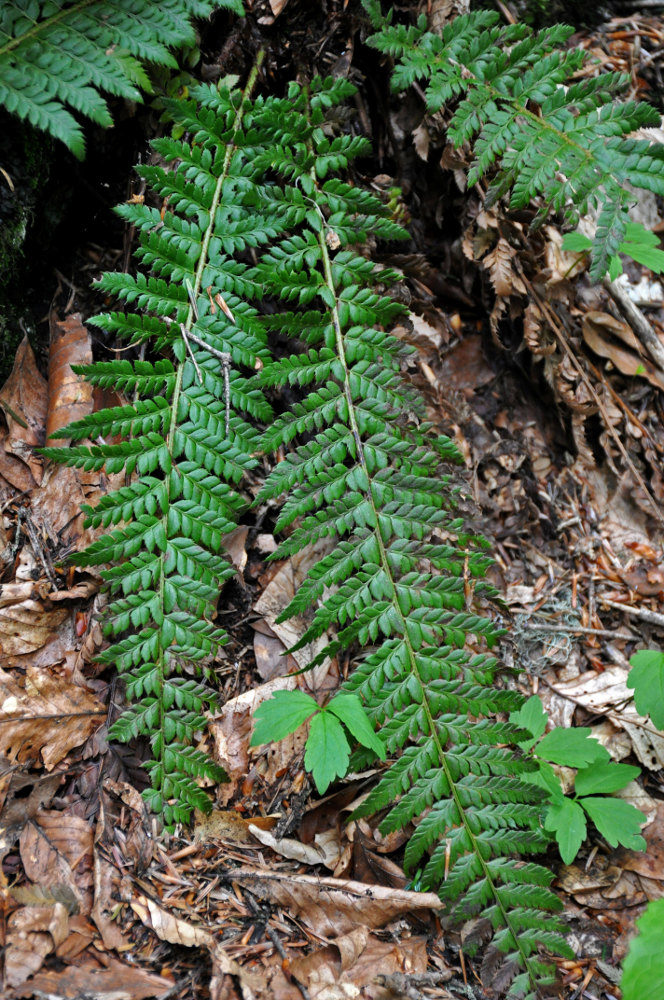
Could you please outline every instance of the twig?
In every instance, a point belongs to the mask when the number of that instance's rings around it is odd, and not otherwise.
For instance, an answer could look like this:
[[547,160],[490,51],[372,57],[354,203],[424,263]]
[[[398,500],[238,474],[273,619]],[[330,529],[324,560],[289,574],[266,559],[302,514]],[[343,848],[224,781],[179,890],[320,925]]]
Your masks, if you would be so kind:
[[[259,906],[252,896],[250,892],[246,892],[244,897],[254,915],[265,921],[264,926],[265,933],[269,938],[276,950],[282,960],[282,968],[285,974],[289,970],[290,961],[282,943],[274,929],[269,926],[269,915],[266,919]],[[304,1000],[311,1000],[311,997],[305,985],[298,980],[292,973],[288,972],[287,978],[290,978],[295,984],[299,990]]]
[[664,629],[664,615],[647,609],[638,608],[630,606],[601,597],[599,599],[602,604],[623,612],[634,617],[636,617],[648,623]]
[[525,624],[519,627],[520,630],[549,632],[554,633],[577,634],[584,634],[595,635],[630,641],[634,641],[635,636],[620,633],[607,629],[599,629],[577,626],[553,626],[533,624]]

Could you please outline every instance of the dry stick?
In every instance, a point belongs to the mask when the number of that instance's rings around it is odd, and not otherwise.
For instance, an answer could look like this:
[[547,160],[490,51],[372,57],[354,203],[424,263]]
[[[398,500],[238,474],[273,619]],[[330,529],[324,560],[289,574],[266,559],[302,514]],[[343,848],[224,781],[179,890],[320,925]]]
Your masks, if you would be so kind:
[[[652,359],[664,373],[664,348],[653,328],[643,313],[632,301],[622,287],[605,276],[601,282],[607,290]],[[660,6],[664,6],[664,1]]]
[[664,629],[664,615],[647,609],[643,609],[630,606],[601,597],[599,599],[602,604],[621,611],[631,616],[639,618],[648,623]]
[[[275,930],[269,926],[269,916],[265,921],[264,927],[265,933],[269,938],[278,954],[282,960],[282,968],[287,972],[290,962],[284,947]],[[250,892],[246,892],[244,898],[255,916],[263,919],[263,915],[258,904]],[[301,994],[304,1000],[312,1000],[306,986],[301,983],[297,977],[290,973],[291,977]]]
[[601,636],[629,641],[634,641],[636,636],[605,629],[599,629],[577,626],[557,626],[541,625],[530,623],[518,626],[518,630],[567,634],[571,635],[576,634],[585,634]]
[[621,454],[634,478],[644,492],[659,523],[664,524],[664,517],[656,501],[649,491],[642,477],[631,460],[620,438],[611,424],[603,404],[596,390],[561,331],[557,318],[546,302],[536,291],[521,269],[521,276],[528,286],[532,296],[537,302],[541,310],[546,316],[550,327],[563,350],[567,355],[573,367],[592,396],[605,422],[605,426]]

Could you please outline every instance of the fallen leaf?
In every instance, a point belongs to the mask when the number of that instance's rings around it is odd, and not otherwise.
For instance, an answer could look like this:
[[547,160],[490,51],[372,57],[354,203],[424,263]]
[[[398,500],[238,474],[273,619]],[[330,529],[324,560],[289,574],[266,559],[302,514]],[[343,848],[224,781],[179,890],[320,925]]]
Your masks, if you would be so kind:
[[[0,753],[10,760],[33,765],[40,757],[47,770],[51,770],[75,747],[82,745],[107,716],[107,709],[91,692],[48,670],[28,666],[24,677],[0,671]],[[60,614],[69,615],[68,609],[58,609]]]
[[[46,415],[47,384],[37,368],[33,351],[26,335],[18,348],[11,374],[0,391],[0,406],[4,412],[8,427],[8,435],[4,443],[4,451],[10,456],[15,456],[29,469],[33,486],[41,482],[42,460],[32,452],[33,448],[44,444]],[[4,468],[0,467],[2,474],[6,476]]]
[[63,886],[72,893],[78,902],[80,910],[84,915],[89,913],[92,905],[93,861],[93,830],[89,823],[79,816],[59,811],[42,811],[24,827],[19,840],[21,857],[26,875],[34,883],[42,887],[58,887],[59,892]]
[[419,974],[427,971],[427,939],[422,935],[386,942],[377,939],[364,928],[357,928],[348,934],[337,938],[325,946],[302,958],[295,959],[290,966],[292,974],[307,987],[312,1000],[350,1000],[354,997],[361,997],[367,1000],[391,1000],[395,995],[381,984],[380,977],[396,973]]
[[33,906],[21,908],[10,915],[7,922],[7,935],[4,956],[4,978],[8,986],[19,986],[40,969],[46,956],[65,940],[68,934],[68,917],[66,908],[61,903],[56,903],[51,906]]
[[[82,377],[72,371],[71,365],[90,364],[93,359],[89,334],[79,313],[68,315],[64,320],[59,321],[51,313],[48,382],[48,403],[46,423],[46,437],[50,438],[52,434],[74,421],[89,416],[93,409],[93,386]],[[51,447],[66,447],[70,439],[58,438],[48,443]]]
[[313,844],[305,844],[293,838],[275,838],[269,831],[250,824],[249,829],[256,839],[282,856],[309,865],[323,864],[330,869],[334,869],[338,862],[341,852],[339,841],[336,835],[326,837],[321,835],[317,835]]
[[625,731],[629,735],[635,754],[644,766],[652,770],[658,770],[664,766],[664,736],[655,732],[649,720],[639,715],[633,705],[633,690],[627,687],[628,669],[613,665],[601,673],[589,671],[567,682],[560,681],[555,684],[556,693],[573,700],[575,704],[580,705],[594,713],[609,714],[611,722]]
[[0,653],[5,656],[17,656],[36,651],[46,644],[56,630],[69,616],[69,609],[47,607],[42,601],[29,598],[20,602],[6,605],[0,608]]
[[53,999],[94,997],[94,1000],[147,1000],[152,997],[158,998],[170,994],[175,984],[172,978],[156,974],[140,968],[136,964],[128,965],[108,956],[105,960],[106,968],[90,962],[79,966],[70,966],[59,972],[50,971],[38,974],[23,988],[19,988],[12,993],[12,999],[39,997],[48,997]]
[[276,873],[269,870],[240,870],[233,873],[233,880],[248,887],[254,895],[283,907],[300,918],[314,933],[328,938],[347,934],[360,924],[371,929],[382,927],[398,916],[411,912],[440,910],[441,902],[437,895],[431,892],[421,893],[365,884],[345,879]]
[[606,313],[589,310],[583,317],[582,330],[584,340],[595,353],[610,360],[621,373],[631,376],[639,376],[644,378],[657,388],[664,390],[664,374],[647,358],[642,355],[641,345],[629,325]]

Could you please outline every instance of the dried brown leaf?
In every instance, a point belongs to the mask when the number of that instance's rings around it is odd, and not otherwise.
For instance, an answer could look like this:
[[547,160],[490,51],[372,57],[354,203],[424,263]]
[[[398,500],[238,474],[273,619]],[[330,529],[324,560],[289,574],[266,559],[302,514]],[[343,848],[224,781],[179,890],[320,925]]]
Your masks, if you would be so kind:
[[4,973],[7,986],[19,986],[40,969],[46,956],[65,940],[68,934],[68,917],[66,908],[61,903],[55,903],[51,906],[32,906],[22,908],[11,914],[7,922],[7,937],[4,958]]
[[26,875],[34,883],[42,887],[57,887],[59,892],[65,886],[75,897],[83,914],[89,914],[92,904],[93,833],[91,826],[82,818],[67,812],[55,811],[42,811],[24,827],[19,841],[21,857]]
[[[70,423],[88,416],[93,411],[93,388],[83,377],[74,373],[71,366],[75,364],[90,364],[93,360],[89,333],[82,321],[79,313],[68,315],[63,321],[57,321],[54,314],[51,315],[48,384],[48,407],[46,423],[46,438]],[[59,438],[49,442],[51,446],[66,447],[70,439]]]
[[285,908],[302,919],[315,933],[325,937],[335,937],[346,934],[360,926],[372,929],[384,926],[396,917],[410,912],[437,911],[442,906],[438,897],[435,893],[421,893],[365,884],[350,880],[278,873],[267,870],[241,870],[234,873],[234,880],[250,889],[253,894]]
[[[44,444],[45,434],[47,383],[38,371],[33,352],[26,335],[18,348],[11,374],[0,391],[0,406],[4,412],[8,427],[8,436],[4,443],[4,450],[9,458],[14,456],[28,467],[33,481],[33,486],[41,481],[42,461],[31,451],[34,447]],[[0,467],[0,471],[7,478],[4,468]]]
[[[13,761],[33,764],[40,758],[49,771],[74,748],[83,744],[106,715],[106,708],[91,692],[48,670],[28,666],[24,677],[0,671],[0,754]],[[67,609],[58,609],[59,614],[68,615]]]

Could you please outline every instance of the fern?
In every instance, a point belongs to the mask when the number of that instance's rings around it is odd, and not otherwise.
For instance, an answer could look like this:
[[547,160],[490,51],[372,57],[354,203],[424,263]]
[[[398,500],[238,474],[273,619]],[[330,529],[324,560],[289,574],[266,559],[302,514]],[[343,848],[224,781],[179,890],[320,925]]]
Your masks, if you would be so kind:
[[7,110],[64,142],[78,158],[84,156],[85,144],[81,127],[67,107],[105,127],[112,126],[112,117],[100,91],[137,101],[141,100],[140,88],[150,91],[150,83],[143,64],[171,67],[178,65],[169,49],[192,43],[195,37],[189,18],[208,16],[214,8],[224,7],[242,16],[242,0],[97,0],[14,0],[0,5],[0,102]]
[[92,322],[137,344],[147,340],[174,359],[105,361],[75,369],[93,384],[132,393],[135,402],[103,410],[67,427],[55,436],[96,442],[43,450],[49,458],[79,467],[125,473],[128,483],[103,498],[95,509],[86,508],[88,526],[110,529],[74,559],[80,565],[112,565],[101,572],[114,595],[105,628],[114,641],[99,657],[124,675],[131,706],[112,727],[111,736],[124,741],[142,735],[151,739],[152,759],[146,764],[152,784],[146,799],[169,826],[186,820],[193,808],[208,809],[211,801],[195,779],[222,780],[223,772],[192,746],[196,732],[205,726],[204,707],[214,704],[214,695],[192,675],[228,638],[213,622],[219,586],[233,572],[221,550],[223,535],[233,529],[246,504],[236,485],[255,464],[258,435],[253,423],[270,420],[270,409],[255,381],[255,369],[268,360],[264,332],[253,307],[243,297],[255,288],[248,267],[231,256],[248,245],[258,245],[291,219],[266,187],[259,195],[256,183],[259,142],[257,129],[244,130],[252,108],[247,94],[201,86],[194,89],[194,102],[169,104],[170,115],[191,133],[191,143],[162,138],[153,144],[169,167],[145,166],[138,170],[161,197],[170,198],[173,209],[162,218],[146,205],[119,208],[141,233],[138,255],[153,273],[103,275],[98,287],[140,308],[140,313],[119,311],[95,317]]
[[471,141],[474,155],[467,182],[472,185],[497,166],[487,192],[488,205],[510,192],[510,208],[521,209],[537,198],[542,202],[533,224],[540,224],[551,210],[564,213],[566,221],[573,224],[592,207],[599,214],[592,246],[590,276],[593,281],[601,280],[625,237],[629,206],[635,199],[629,185],[664,196],[664,144],[628,137],[639,128],[661,125],[659,112],[645,103],[616,99],[629,85],[630,75],[612,72],[574,82],[573,78],[589,57],[582,49],[561,50],[574,29],[561,24],[535,33],[524,24],[498,26],[499,15],[491,11],[478,11],[455,18],[445,27],[441,36],[428,31],[424,15],[411,27],[390,24],[392,12],[383,20],[378,0],[362,0],[377,30],[368,43],[395,60],[391,86],[400,92],[420,80],[425,81],[428,111],[437,111],[452,100],[456,102],[448,127],[448,136],[455,147]]
[[[313,568],[281,619],[300,613],[324,599],[294,650],[336,628],[336,636],[312,663],[360,644],[366,651],[344,688],[360,695],[393,761],[355,816],[388,810],[379,828],[385,833],[418,823],[406,850],[405,865],[422,889],[434,888],[454,918],[480,917],[476,937],[489,944],[484,961],[485,983],[512,985],[513,996],[534,996],[539,984],[550,980],[550,968],[537,952],[541,946],[569,955],[555,911],[562,905],[548,887],[553,875],[545,869],[510,857],[543,850],[548,838],[541,826],[541,792],[518,778],[534,766],[508,745],[519,739],[519,729],[494,717],[522,703],[519,694],[495,687],[496,660],[479,646],[492,646],[500,633],[476,605],[493,594],[483,577],[489,561],[484,540],[465,531],[457,510],[461,494],[448,465],[461,460],[455,445],[426,423],[425,404],[400,373],[410,349],[383,329],[406,311],[383,292],[398,276],[367,261],[356,249],[369,238],[395,240],[405,235],[375,197],[331,175],[367,150],[365,141],[346,135],[331,137],[324,109],[353,93],[349,83],[316,80],[309,89],[292,85],[286,101],[272,103],[264,127],[273,142],[262,159],[282,180],[285,198],[297,209],[307,206],[299,223],[275,246],[263,253],[256,269],[261,284],[277,300],[300,302],[302,308],[264,316],[264,328],[306,343],[305,350],[267,365],[260,379],[264,386],[295,384],[305,389],[300,401],[276,419],[263,438],[266,446],[292,448],[269,476],[257,500],[264,501],[287,494],[276,528],[293,530],[275,552],[276,559],[289,556],[322,537],[329,537],[333,549]],[[355,766],[372,758],[368,750],[356,754]]]
[[[369,150],[365,139],[335,132],[333,109],[355,91],[341,79],[290,86],[287,98],[254,99],[214,87],[196,87],[191,102],[168,104],[171,115],[191,140],[160,139],[154,146],[171,167],[143,166],[140,173],[171,208],[162,216],[146,205],[121,208],[140,234],[141,273],[104,275],[101,289],[125,301],[129,309],[96,317],[97,326],[168,355],[151,361],[111,361],[77,369],[100,387],[114,384],[135,398],[64,429],[60,435],[83,443],[45,453],[78,466],[126,472],[127,482],[87,512],[89,524],[106,530],[77,560],[101,566],[113,595],[106,627],[113,644],[101,655],[125,676],[131,706],[111,731],[123,741],[142,734],[152,742],[148,803],[172,825],[210,802],[196,779],[220,779],[220,772],[192,745],[213,697],[195,677],[195,670],[226,638],[213,622],[216,593],[230,570],[218,547],[245,505],[237,486],[260,450],[287,450],[260,491],[257,503],[286,495],[276,528],[290,531],[275,555],[285,558],[324,536],[331,550],[311,571],[282,617],[316,609],[296,649],[337,630],[314,663],[341,650],[364,649],[344,692],[360,696],[392,759],[358,815],[387,810],[380,827],[387,832],[418,821],[404,860],[417,885],[437,890],[451,918],[479,917],[474,938],[486,945],[483,972],[486,983],[511,985],[512,995],[533,997],[552,974],[540,948],[567,954],[549,871],[516,856],[540,851],[549,842],[540,822],[543,792],[520,778],[537,766],[510,747],[530,734],[496,716],[521,708],[522,696],[495,686],[497,662],[488,652],[500,634],[482,608],[495,594],[484,578],[489,561],[486,541],[464,528],[462,490],[452,471],[460,452],[427,422],[425,404],[401,373],[412,349],[386,330],[407,311],[386,292],[399,274],[366,260],[359,250],[367,240],[399,240],[406,235],[377,198],[337,175]],[[301,398],[273,421],[263,392],[295,385]],[[290,338],[291,353],[274,361],[265,345],[271,337]],[[370,759],[370,751],[356,752],[356,767]],[[271,298],[265,315],[250,304]],[[268,424],[260,440],[254,425]]]

